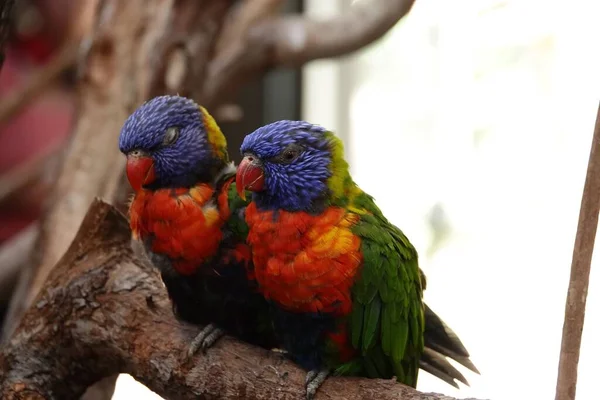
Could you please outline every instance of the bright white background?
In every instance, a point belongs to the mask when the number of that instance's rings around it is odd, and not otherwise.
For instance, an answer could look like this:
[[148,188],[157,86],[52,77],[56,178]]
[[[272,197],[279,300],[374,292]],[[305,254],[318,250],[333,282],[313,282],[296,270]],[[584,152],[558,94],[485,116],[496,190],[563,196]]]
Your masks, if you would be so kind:
[[[402,228],[420,251],[421,264],[429,279],[425,300],[463,339],[482,375],[465,373],[472,387],[456,390],[422,372],[418,389],[456,396],[501,399],[551,399],[554,395],[565,298],[575,231],[600,86],[599,24],[600,2],[584,0],[563,1],[553,0],[418,0],[410,14],[380,42],[343,61],[318,61],[305,68],[303,118],[336,130],[344,140],[353,175],[361,187],[373,195],[390,220]],[[576,399],[593,400],[599,367],[594,365],[600,350],[600,290],[599,264],[595,259],[592,269]],[[351,0],[309,0],[307,11],[317,17],[335,14],[350,6]],[[120,377],[114,399],[155,398],[128,376]]]

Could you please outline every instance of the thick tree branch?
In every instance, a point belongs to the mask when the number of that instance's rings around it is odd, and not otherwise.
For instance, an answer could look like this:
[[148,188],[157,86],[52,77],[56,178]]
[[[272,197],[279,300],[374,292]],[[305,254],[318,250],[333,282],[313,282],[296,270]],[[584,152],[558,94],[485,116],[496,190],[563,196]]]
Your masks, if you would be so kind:
[[341,15],[328,20],[316,20],[298,16],[282,17],[270,26],[258,27],[252,34],[261,37],[270,36],[274,39],[273,56],[273,62],[277,65],[301,65],[309,61],[324,58],[336,57],[348,54],[358,50],[380,38],[386,33],[403,17],[409,12],[415,0],[360,0],[346,12]]
[[[24,315],[18,328],[0,354],[0,398],[5,399],[29,398],[40,399],[70,399],[79,397],[87,386],[104,376],[120,372],[129,373],[162,396],[173,399],[219,398],[224,399],[303,399],[304,372],[278,354],[253,347],[230,338],[224,338],[213,348],[188,360],[183,357],[190,342],[199,331],[198,327],[184,324],[175,319],[164,290],[155,271],[135,257],[130,244],[130,233],[126,219],[111,206],[96,199],[89,210],[73,243],[54,269],[31,307]],[[441,395],[421,393],[392,381],[351,378],[331,378],[319,391],[318,398],[370,399],[452,399]]]
[[232,27],[225,32],[231,37],[237,37],[237,40],[230,40],[228,45],[221,44],[214,60],[210,63],[204,91],[207,97],[218,103],[229,93],[231,89],[271,68],[279,66],[298,66],[313,60],[344,55],[357,50],[379,39],[410,11],[415,0],[361,0],[342,15],[319,21],[300,15],[272,17],[282,2],[275,0],[253,0],[246,8],[251,10],[251,19],[240,11],[239,16],[233,18]]
[[600,207],[600,105],[599,103],[593,136],[581,204],[572,260],[570,279],[566,301],[561,350],[559,364],[556,393],[555,400],[574,400],[576,396],[577,374],[584,320],[591,263],[598,223]]

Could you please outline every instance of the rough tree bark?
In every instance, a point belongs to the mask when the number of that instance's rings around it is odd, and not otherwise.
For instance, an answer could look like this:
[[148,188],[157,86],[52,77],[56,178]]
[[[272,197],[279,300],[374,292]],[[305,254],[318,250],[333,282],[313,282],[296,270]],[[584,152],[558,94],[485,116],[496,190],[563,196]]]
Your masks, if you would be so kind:
[[29,263],[22,273],[3,327],[3,341],[10,339],[23,313],[31,305],[55,265],[72,241],[89,204],[97,195],[122,208],[127,195],[127,186],[123,176],[124,158],[119,154],[116,142],[120,128],[127,115],[148,98],[162,93],[177,93],[195,98],[200,103],[212,109],[226,101],[244,83],[280,65],[299,65],[313,59],[342,55],[357,49],[379,38],[408,12],[415,0],[363,0],[343,15],[324,21],[314,21],[301,16],[279,16],[279,9],[284,0],[246,0],[234,4],[229,0],[209,0],[201,2],[194,0],[89,0],[86,5],[95,9],[93,23],[81,46],[80,81],[78,85],[78,119],[44,217],[40,223],[40,232]]
[[[303,384],[305,373],[279,354],[254,347],[230,338],[224,338],[205,353],[187,360],[185,356],[189,343],[199,331],[199,327],[181,323],[173,316],[170,304],[155,269],[136,258],[131,246],[130,234],[127,219],[112,206],[96,200],[90,208],[74,241],[51,273],[30,309],[26,312],[10,341],[0,352],[0,398],[5,399],[77,399],[90,384],[105,376],[120,372],[128,373],[165,398],[176,399],[216,398],[225,399],[304,399]],[[446,396],[430,393],[424,394],[392,381],[351,378],[330,378],[319,391],[318,398],[356,399],[453,400]]]

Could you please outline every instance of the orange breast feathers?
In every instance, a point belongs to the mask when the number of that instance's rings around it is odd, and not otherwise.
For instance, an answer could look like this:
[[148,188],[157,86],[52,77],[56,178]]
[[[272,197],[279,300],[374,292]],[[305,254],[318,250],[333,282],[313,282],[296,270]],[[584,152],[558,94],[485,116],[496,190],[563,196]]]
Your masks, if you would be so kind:
[[201,184],[191,188],[173,189],[164,189],[152,191],[142,190],[136,193],[130,207],[130,224],[134,239],[150,240],[151,250],[156,253],[168,256],[171,260],[174,268],[180,273],[186,275],[195,272],[196,268],[213,256],[217,254],[222,236],[222,227],[231,214],[227,203],[227,191],[231,182],[229,180],[217,197],[211,185]]
[[361,243],[359,238],[351,232],[351,227],[358,222],[359,216],[339,207],[331,207],[317,217],[304,212],[290,212],[278,211],[274,216],[272,211],[259,211],[252,202],[246,210],[246,219],[250,229],[248,241],[252,249],[256,279],[264,296],[274,301],[283,308],[295,312],[320,312],[331,313],[337,316],[347,315],[351,310],[351,288],[362,264]]

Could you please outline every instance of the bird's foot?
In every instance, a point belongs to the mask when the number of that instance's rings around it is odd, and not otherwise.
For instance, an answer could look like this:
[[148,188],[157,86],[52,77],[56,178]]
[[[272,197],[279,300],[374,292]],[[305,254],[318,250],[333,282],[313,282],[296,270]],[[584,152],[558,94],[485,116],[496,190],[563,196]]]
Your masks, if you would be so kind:
[[225,331],[214,324],[210,323],[193,339],[188,349],[188,358],[191,358],[200,348],[204,352],[210,347],[219,339],[225,334]]
[[318,389],[327,378],[331,372],[328,370],[312,370],[307,373],[305,381],[306,395],[306,400],[312,400],[314,397]]

